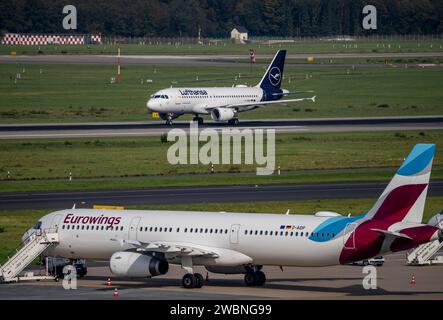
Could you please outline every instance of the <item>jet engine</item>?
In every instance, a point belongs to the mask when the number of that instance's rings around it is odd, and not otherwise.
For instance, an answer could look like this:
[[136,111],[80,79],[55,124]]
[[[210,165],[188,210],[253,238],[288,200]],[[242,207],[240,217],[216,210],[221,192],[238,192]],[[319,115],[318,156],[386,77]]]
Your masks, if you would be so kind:
[[211,116],[214,121],[228,121],[234,118],[235,114],[234,110],[230,108],[216,108],[211,111]]
[[110,263],[110,268],[113,273],[118,276],[131,277],[149,277],[161,275],[168,273],[169,265],[167,261],[163,259],[159,259],[155,257],[134,252],[116,252],[111,256]]

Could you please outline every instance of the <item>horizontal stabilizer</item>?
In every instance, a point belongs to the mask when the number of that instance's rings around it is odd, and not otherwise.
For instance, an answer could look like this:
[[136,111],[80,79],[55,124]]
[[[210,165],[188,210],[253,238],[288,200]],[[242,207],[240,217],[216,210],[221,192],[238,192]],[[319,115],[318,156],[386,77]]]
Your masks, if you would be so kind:
[[375,231],[385,235],[385,236],[389,236],[397,238],[404,238],[409,240],[413,240],[414,239],[409,236],[408,235],[397,232],[390,231],[386,230],[378,229],[372,229],[370,230]]

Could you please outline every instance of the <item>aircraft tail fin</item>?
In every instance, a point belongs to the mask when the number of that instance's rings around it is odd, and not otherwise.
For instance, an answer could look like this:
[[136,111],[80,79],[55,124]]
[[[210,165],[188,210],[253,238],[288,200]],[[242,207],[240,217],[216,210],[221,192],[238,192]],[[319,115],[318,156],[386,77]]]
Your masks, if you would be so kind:
[[402,222],[422,223],[423,214],[431,171],[432,163],[435,152],[435,144],[416,144],[411,151],[375,204],[368,213],[366,217],[373,220],[385,220],[394,223],[404,221]]
[[276,89],[280,89],[280,86],[283,79],[283,73],[286,54],[286,50],[279,50],[274,57],[266,72],[257,86],[263,89],[269,89],[273,90]]

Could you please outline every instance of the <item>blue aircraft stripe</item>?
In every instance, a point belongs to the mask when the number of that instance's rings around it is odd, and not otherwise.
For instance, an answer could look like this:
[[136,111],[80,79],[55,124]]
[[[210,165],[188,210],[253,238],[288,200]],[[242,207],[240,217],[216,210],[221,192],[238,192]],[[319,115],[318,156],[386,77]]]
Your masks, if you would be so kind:
[[[314,230],[309,239],[316,242],[323,242],[328,241],[332,239],[332,234],[337,235],[345,228],[347,224],[351,223],[363,218],[365,214],[354,217],[333,217],[327,220],[322,223]],[[327,235],[329,232],[329,238]],[[318,237],[317,235],[318,232]]]

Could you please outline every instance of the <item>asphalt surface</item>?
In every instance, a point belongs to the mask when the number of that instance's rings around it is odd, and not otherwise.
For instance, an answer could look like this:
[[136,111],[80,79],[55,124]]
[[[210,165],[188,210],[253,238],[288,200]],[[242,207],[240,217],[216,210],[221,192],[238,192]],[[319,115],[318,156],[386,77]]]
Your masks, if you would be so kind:
[[[283,272],[277,267],[263,267],[268,282],[262,287],[245,287],[243,280],[243,275],[223,275],[210,273],[208,282],[200,289],[185,289],[180,286],[184,272],[180,267],[171,265],[170,270],[166,275],[149,279],[128,279],[116,278],[111,274],[107,263],[94,263],[88,267],[88,275],[84,278],[78,280],[76,290],[64,290],[61,282],[47,281],[0,284],[0,299],[28,300],[79,299],[95,300],[100,299],[117,299],[122,300],[129,299],[145,300],[152,299],[160,300],[183,299],[187,300],[202,299],[216,300],[269,299],[375,299],[381,300],[392,299],[443,299],[443,285],[442,280],[443,265],[438,265],[423,267],[412,267],[406,265],[404,252],[384,257],[386,261],[382,267],[377,267],[377,289],[365,290],[362,285],[364,275],[361,266],[341,266],[310,268],[294,267],[284,267]],[[200,273],[206,277],[206,269],[196,266],[195,271]],[[114,288],[118,289],[119,294],[118,299],[113,297]],[[109,276],[113,285],[109,287],[105,284]],[[417,284],[411,284],[411,278],[414,273]]]
[[[304,119],[289,120],[285,119],[267,120],[241,120],[237,129],[252,128],[274,129],[278,132],[338,132],[361,131],[404,130],[430,130],[443,129],[443,116],[422,116],[418,117],[398,117],[346,118]],[[51,124],[0,124],[0,139],[48,138],[87,137],[126,136],[139,136],[160,135],[173,128],[189,129],[189,121],[177,121],[171,126],[167,126],[161,121],[148,121],[144,122],[72,123],[63,124],[59,123]],[[198,128],[212,128],[218,130],[233,127],[228,125],[209,121]]]
[[[70,191],[7,193],[0,193],[0,210],[23,209],[71,208],[75,203],[77,207],[91,207],[95,204],[104,205],[119,205],[123,206],[134,205],[175,204],[234,202],[242,202],[323,199],[340,199],[359,198],[378,197],[386,186],[386,183],[364,182],[358,183],[313,184],[303,185],[257,185],[235,186],[159,188],[101,190],[93,191]],[[430,183],[428,196],[443,196],[443,180],[435,180]]]
[[[121,60],[122,64],[164,64],[197,65],[237,65],[240,63],[249,64],[248,54],[238,55],[166,55],[122,55]],[[0,55],[0,63],[26,63],[49,64],[115,64],[118,56],[112,55],[21,55],[17,56],[5,55]],[[443,56],[443,52],[387,52],[383,53],[380,52],[376,53],[328,53],[316,54],[312,53],[288,54],[286,59],[305,59],[308,57],[313,57],[317,59],[363,58],[397,58],[420,57],[436,57]],[[272,59],[274,55],[270,54],[260,55],[256,58],[261,58]],[[330,64],[311,64],[314,66],[334,66]]]

